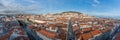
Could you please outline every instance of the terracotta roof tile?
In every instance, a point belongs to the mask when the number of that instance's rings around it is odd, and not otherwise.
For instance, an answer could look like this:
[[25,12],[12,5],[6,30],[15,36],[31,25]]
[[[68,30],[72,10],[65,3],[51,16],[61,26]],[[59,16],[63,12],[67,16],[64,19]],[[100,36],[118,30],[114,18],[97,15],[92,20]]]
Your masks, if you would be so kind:
[[39,32],[46,36],[50,38],[56,38],[56,34],[52,32],[50,32],[46,30],[42,30]]
[[101,31],[99,30],[95,30],[90,33],[94,36],[101,33]]
[[86,28],[82,29],[82,32],[89,32],[93,29],[91,28]]
[[82,36],[83,40],[89,40],[91,37],[92,39],[92,37],[91,33],[84,33],[86,34],[82,34]]

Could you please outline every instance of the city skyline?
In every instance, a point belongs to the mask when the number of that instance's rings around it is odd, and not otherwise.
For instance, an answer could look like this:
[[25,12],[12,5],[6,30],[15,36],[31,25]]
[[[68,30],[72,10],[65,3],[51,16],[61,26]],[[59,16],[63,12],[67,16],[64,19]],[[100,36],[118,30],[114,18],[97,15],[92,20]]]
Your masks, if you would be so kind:
[[120,14],[119,15],[120,11],[119,13],[120,8],[119,3],[120,1],[118,0],[0,0],[0,11],[1,13],[8,12],[6,13],[11,12],[12,13],[21,12],[34,13],[38,14],[45,13],[55,13],[67,11],[76,11],[81,12],[86,14],[95,15],[110,16],[119,16]]
[[120,11],[120,0],[0,0],[0,40],[120,40],[120,17],[119,19]]

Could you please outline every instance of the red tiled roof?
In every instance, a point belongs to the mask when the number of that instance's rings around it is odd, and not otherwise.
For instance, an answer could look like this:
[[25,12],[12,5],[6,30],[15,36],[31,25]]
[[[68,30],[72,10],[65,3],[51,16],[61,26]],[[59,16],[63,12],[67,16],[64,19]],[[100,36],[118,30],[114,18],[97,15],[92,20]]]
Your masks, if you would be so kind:
[[95,30],[90,33],[94,36],[101,33],[101,31],[99,30]]
[[50,32],[46,30],[43,30],[39,31],[39,32],[46,36],[50,38],[56,38],[56,34],[52,32]]
[[73,26],[73,30],[77,30],[81,28],[77,26]]
[[85,28],[81,30],[84,32],[91,31],[93,29],[89,28]]
[[27,26],[32,29],[35,27],[31,25],[32,26]]
[[33,29],[36,31],[42,30],[41,29],[41,27],[37,28]]
[[82,36],[80,35],[79,34],[78,40],[82,40]]
[[75,32],[76,36],[78,39],[79,40],[83,39],[82,38],[82,31],[80,30],[76,30]]
[[101,31],[103,32],[101,33],[105,33],[111,30],[109,29],[105,29]]
[[64,32],[60,32],[57,37],[62,40],[65,40],[66,38],[66,33]]
[[91,33],[84,33],[86,34],[82,34],[82,36],[83,40],[89,40],[91,37],[92,39],[92,37]]

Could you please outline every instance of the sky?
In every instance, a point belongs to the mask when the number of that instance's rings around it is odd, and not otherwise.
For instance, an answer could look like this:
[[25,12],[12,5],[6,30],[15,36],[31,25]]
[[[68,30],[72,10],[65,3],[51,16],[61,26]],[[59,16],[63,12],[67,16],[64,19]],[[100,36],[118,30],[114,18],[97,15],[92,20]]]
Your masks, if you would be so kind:
[[0,13],[4,13],[2,14],[9,13],[24,13],[22,12],[29,13],[39,14],[50,13],[55,13],[67,11],[75,11],[87,14],[94,15],[109,16],[119,16],[120,14],[120,10],[119,12],[120,8],[120,0],[0,0]]

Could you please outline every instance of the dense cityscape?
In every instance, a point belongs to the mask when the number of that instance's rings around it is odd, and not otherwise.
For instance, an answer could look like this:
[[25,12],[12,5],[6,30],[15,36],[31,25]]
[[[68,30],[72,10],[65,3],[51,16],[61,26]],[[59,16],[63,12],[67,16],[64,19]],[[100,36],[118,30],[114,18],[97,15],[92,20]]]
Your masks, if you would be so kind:
[[94,16],[92,16],[78,12],[70,11],[66,12],[63,12],[55,14],[43,14],[37,15],[27,14],[23,14],[7,15],[0,15],[0,40],[120,40],[120,27],[119,23],[120,25],[120,20],[109,18],[102,18]]

